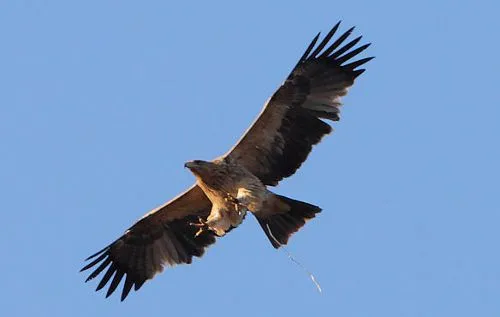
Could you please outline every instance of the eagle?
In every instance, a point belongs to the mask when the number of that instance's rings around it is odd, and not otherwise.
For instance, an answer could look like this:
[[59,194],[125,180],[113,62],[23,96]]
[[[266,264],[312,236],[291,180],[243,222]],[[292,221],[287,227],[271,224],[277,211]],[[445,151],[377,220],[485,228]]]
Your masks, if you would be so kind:
[[247,212],[254,215],[274,249],[287,244],[290,237],[322,210],[318,206],[276,194],[269,189],[296,172],[307,158],[313,147],[332,131],[332,127],[324,120],[338,121],[341,98],[353,84],[355,79],[366,70],[358,68],[373,58],[369,57],[352,60],[369,47],[370,43],[358,46],[362,36],[346,41],[354,30],[354,26],[333,40],[339,28],[339,21],[317,45],[320,33],[315,36],[287,78],[267,101],[258,117],[233,148],[223,155],[211,161],[193,160],[184,164],[194,175],[197,181],[191,187],[170,201],[147,213],[134,224],[119,238],[84,261],[89,261],[80,271],[93,269],[86,281],[92,280],[104,272],[95,291],[101,290],[109,283],[106,298],[113,293],[125,277],[121,294],[122,302],[134,287],[135,292],[167,266],[192,263],[193,257],[201,257],[208,246],[242,223]]

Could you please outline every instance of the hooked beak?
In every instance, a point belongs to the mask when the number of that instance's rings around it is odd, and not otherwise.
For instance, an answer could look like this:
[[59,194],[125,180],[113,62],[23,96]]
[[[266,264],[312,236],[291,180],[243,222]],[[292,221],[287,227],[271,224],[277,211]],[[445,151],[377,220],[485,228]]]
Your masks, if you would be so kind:
[[194,166],[194,162],[190,161],[188,163],[187,161],[184,165],[185,169],[186,168],[192,169]]

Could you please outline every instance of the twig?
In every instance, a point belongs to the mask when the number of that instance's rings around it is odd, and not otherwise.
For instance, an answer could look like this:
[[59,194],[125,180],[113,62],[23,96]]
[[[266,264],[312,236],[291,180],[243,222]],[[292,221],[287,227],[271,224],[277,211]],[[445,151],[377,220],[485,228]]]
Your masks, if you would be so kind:
[[322,289],[320,285],[317,281],[314,275],[302,264],[295,259],[285,246],[278,241],[273,234],[268,224],[266,222],[266,226],[270,235],[275,242],[281,247],[283,251],[287,254],[288,258],[304,270],[309,276],[312,281],[315,285],[317,289],[320,294],[322,293]]

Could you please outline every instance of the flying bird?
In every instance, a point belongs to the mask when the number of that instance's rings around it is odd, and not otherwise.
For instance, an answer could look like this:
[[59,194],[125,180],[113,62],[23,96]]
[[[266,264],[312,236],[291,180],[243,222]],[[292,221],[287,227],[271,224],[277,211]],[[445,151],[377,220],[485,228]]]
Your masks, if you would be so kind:
[[355,79],[366,70],[358,68],[374,57],[352,60],[371,44],[365,44],[354,48],[361,40],[360,36],[346,43],[354,28],[348,30],[333,40],[339,27],[339,21],[317,46],[320,33],[315,36],[287,78],[265,104],[259,116],[234,147],[225,154],[211,161],[195,160],[184,164],[196,177],[195,184],[178,196],[144,215],[119,238],[108,246],[86,259],[89,263],[83,267],[81,271],[93,269],[86,282],[104,273],[95,291],[103,288],[109,283],[106,298],[114,292],[123,278],[125,278],[121,295],[122,302],[133,288],[137,291],[146,281],[151,279],[166,266],[192,262],[193,257],[201,257],[207,247],[231,230],[239,226],[248,212],[254,215],[274,248],[287,244],[289,237],[322,210],[317,206],[273,193],[269,188],[295,173],[306,159],[314,146],[333,130],[324,120],[338,121],[341,98],[353,84]]

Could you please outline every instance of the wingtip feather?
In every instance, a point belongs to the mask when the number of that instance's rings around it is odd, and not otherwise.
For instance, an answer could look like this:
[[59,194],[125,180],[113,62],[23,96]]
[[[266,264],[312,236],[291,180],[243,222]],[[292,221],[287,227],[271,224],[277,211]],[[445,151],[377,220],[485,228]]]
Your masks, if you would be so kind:
[[373,57],[369,57],[358,60],[345,65],[343,67],[354,70],[356,68],[360,66],[365,64],[375,58],[375,57],[371,56]]
[[83,260],[86,261],[87,261],[99,255],[107,250],[110,246],[109,244],[108,246],[107,246],[99,251],[91,255],[85,259]]
[[372,43],[368,43],[363,45],[337,58],[336,60],[340,65],[357,55],[367,49],[371,44]]
[[327,34],[313,52],[309,55],[308,59],[316,58],[317,56],[323,49],[325,47],[336,32],[340,24],[340,20]]
[[127,275],[123,289],[121,295],[121,301],[124,301],[125,299],[128,295],[134,283],[133,279],[132,279],[130,274],[127,274]]
[[354,27],[352,27],[349,29],[341,35],[340,35],[338,39],[336,40],[325,50],[323,52],[319,57],[322,58],[328,57],[330,54],[348,38],[354,29]]

